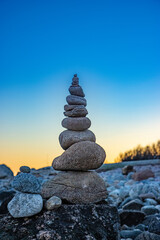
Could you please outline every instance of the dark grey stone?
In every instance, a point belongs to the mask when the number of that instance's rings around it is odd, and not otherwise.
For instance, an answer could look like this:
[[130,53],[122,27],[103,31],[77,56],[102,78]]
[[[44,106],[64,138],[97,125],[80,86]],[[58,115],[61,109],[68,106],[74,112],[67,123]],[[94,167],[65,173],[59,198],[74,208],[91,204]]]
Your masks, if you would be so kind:
[[145,215],[144,213],[140,211],[130,210],[122,210],[119,212],[121,223],[121,225],[125,224],[129,226],[136,225],[140,223],[142,223],[142,222],[144,219]]
[[88,113],[87,109],[83,106],[79,105],[76,106],[78,107],[76,107],[72,110],[64,112],[64,115],[68,117],[85,117]]
[[160,216],[156,216],[155,214],[155,216],[150,222],[148,227],[148,231],[152,233],[159,234],[160,236]]
[[19,191],[21,192],[28,193],[39,193],[40,191],[40,187],[41,187],[40,183],[36,177],[29,173],[21,173],[17,175],[14,179],[12,183],[13,188],[14,188]]
[[13,173],[9,167],[8,168],[5,164],[1,164],[3,165],[0,165],[0,179],[14,178],[12,177],[14,176]]
[[63,127],[69,129],[67,130],[77,131],[81,131],[86,130],[91,126],[91,122],[89,118],[85,117],[79,117],[79,118],[77,117],[73,118],[69,117],[64,119],[63,118],[62,125]]
[[82,107],[86,107],[83,105],[64,105],[64,110],[67,111],[71,111],[72,110],[78,106]]
[[124,205],[123,204],[123,209],[128,209],[137,210],[141,210],[141,209],[143,206],[144,205],[142,201],[138,199],[134,199],[136,200],[133,200],[129,202]]
[[70,105],[82,105],[86,106],[87,104],[87,102],[85,98],[78,96],[72,95],[68,95],[66,98],[67,103]]
[[9,202],[14,196],[16,192],[12,190],[8,190],[4,191],[6,190],[1,190],[0,193],[0,214],[3,214],[8,212],[7,206]]
[[143,206],[141,210],[143,212],[147,215],[151,215],[154,214],[159,213],[158,209],[156,208],[154,207],[156,206],[149,205],[147,206]]
[[75,96],[85,97],[85,95],[81,86],[70,86],[69,91],[71,95],[77,95]]
[[27,166],[21,166],[20,169],[21,172],[26,173],[30,173],[30,168]]

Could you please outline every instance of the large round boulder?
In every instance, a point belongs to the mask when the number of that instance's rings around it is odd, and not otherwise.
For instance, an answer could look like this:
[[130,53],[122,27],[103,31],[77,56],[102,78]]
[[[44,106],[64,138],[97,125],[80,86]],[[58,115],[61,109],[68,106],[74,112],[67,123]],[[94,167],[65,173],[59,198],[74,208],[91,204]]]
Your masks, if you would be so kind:
[[60,173],[55,177],[43,183],[42,187],[41,192],[42,197],[47,199],[53,196],[56,196],[71,203],[82,203],[86,204],[91,203],[95,203],[105,199],[107,196],[107,191],[105,186],[105,182],[101,179],[97,173],[93,172],[78,172],[70,171],[68,172],[64,172]]
[[103,163],[105,159],[106,155],[104,149],[96,143],[88,141],[83,141],[74,144],[69,148],[60,156],[54,159],[52,165],[54,169],[59,170],[64,170],[69,171],[67,170],[78,171],[85,171],[99,168]]
[[85,98],[78,96],[72,95],[68,95],[66,98],[67,103],[70,105],[82,105],[86,106],[87,104],[87,102]]
[[89,118],[85,117],[77,117],[71,118],[73,117],[70,117],[63,119],[62,124],[63,127],[68,129],[69,130],[78,131],[82,131],[87,129],[91,126],[91,122]]
[[62,132],[59,137],[59,141],[62,148],[65,150],[75,143],[82,141],[88,141],[95,142],[96,140],[95,135],[92,131],[88,130],[82,131],[76,131],[66,130]]

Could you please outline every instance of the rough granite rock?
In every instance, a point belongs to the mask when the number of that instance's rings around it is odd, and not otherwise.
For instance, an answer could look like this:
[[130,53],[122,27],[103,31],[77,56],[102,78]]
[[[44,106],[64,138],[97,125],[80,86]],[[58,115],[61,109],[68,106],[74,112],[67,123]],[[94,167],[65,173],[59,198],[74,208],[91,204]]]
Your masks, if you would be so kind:
[[66,130],[62,132],[59,137],[59,141],[62,148],[65,150],[75,143],[82,141],[88,141],[95,142],[96,140],[96,138],[93,132],[89,130],[81,131],[76,131]]
[[78,205],[68,205],[64,204],[59,208],[54,211],[44,211],[37,215],[31,218],[23,219],[14,219],[10,216],[6,216],[0,219],[0,239],[7,240],[31,240],[35,239],[40,240],[47,240],[51,239],[56,240],[100,240],[120,240],[119,231],[119,218],[118,213],[116,207],[110,206],[106,204]]
[[85,117],[88,113],[87,109],[83,106],[79,105],[76,106],[78,107],[76,107],[71,110],[64,112],[64,115],[68,117]]
[[31,174],[29,173],[21,173],[16,176],[15,177],[12,183],[13,188],[14,188],[19,191],[21,192],[28,193],[38,193],[40,192],[40,188],[41,186],[37,178]]
[[15,218],[27,217],[32,216],[38,213],[42,210],[43,206],[43,200],[41,196],[42,195],[36,194],[18,193],[14,196],[14,197],[8,204],[8,210],[11,215]]
[[91,126],[91,122],[89,118],[85,117],[77,117],[73,118],[69,117],[62,120],[62,125],[63,127],[69,129],[67,130],[80,131],[86,130]]
[[41,191],[41,194],[43,198],[49,198],[53,196],[56,196],[71,203],[81,204],[82,203],[86,204],[99,202],[107,197],[107,193],[105,185],[105,182],[101,179],[97,173],[91,171],[87,172],[79,172],[67,171],[69,172],[64,172],[60,173],[54,178],[47,181],[43,183]]
[[80,87],[82,86],[70,86],[69,89],[70,94],[73,95],[80,96],[81,97],[85,97],[85,95],[82,88]]
[[67,103],[70,105],[82,105],[86,106],[87,104],[87,102],[85,98],[78,96],[72,95],[68,95],[66,98]]
[[74,144],[67,149],[62,155],[54,159],[52,165],[55,170],[72,171],[84,171],[96,169],[100,167],[103,163],[105,159],[106,155],[105,152],[102,147],[97,144],[93,142],[87,141],[83,141]]

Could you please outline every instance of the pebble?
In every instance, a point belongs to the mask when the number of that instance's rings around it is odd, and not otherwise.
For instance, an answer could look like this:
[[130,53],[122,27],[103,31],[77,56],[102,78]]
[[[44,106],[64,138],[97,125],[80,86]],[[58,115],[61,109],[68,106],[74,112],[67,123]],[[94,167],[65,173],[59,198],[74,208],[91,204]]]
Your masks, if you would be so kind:
[[27,166],[21,166],[20,169],[21,172],[26,173],[30,173],[30,168]]
[[158,209],[155,209],[157,208],[153,205],[148,205],[150,206],[143,206],[141,209],[142,213],[143,212],[147,215],[152,215],[158,213],[159,213]]
[[59,208],[62,204],[62,200],[58,197],[57,196],[53,196],[47,200],[45,204],[45,208],[48,210],[51,210]]

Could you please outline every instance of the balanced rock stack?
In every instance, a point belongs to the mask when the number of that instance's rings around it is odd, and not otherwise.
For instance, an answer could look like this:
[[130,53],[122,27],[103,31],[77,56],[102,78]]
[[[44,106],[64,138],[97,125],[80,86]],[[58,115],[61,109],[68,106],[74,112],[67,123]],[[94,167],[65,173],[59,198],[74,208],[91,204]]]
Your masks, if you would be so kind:
[[63,172],[58,173],[56,177],[44,183],[42,189],[42,193],[43,198],[48,198],[54,195],[59,197],[64,200],[66,200],[71,203],[93,203],[101,201],[107,197],[107,193],[104,181],[100,178],[98,174],[90,170],[96,169],[100,167],[103,163],[105,159],[105,152],[102,147],[95,143],[96,138],[93,132],[87,129],[92,125],[90,119],[86,117],[88,113],[86,109],[87,104],[84,93],[82,89],[79,85],[79,80],[76,73],[72,80],[72,84],[69,89],[70,95],[66,98],[68,105],[64,106],[65,113],[63,114],[67,117],[62,121],[62,126],[67,129],[61,133],[59,137],[59,141],[61,146],[65,151],[62,155],[54,159],[52,165],[55,170],[63,171]]

